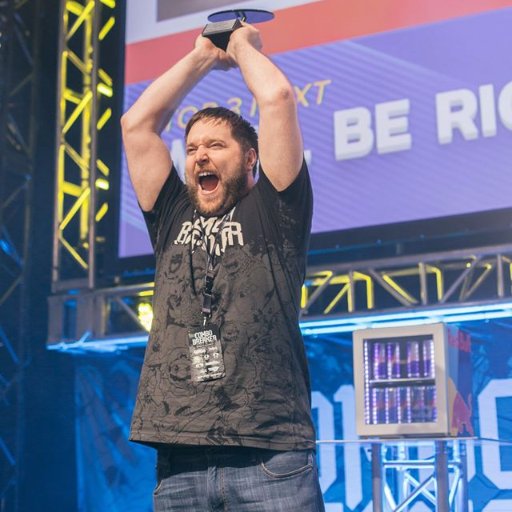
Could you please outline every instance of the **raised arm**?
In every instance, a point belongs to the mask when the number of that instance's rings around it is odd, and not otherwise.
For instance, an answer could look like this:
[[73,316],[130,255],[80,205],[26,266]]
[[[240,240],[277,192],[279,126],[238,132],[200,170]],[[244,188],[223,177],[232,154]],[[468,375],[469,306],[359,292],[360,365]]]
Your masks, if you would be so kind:
[[167,147],[161,138],[160,134],[187,93],[214,67],[227,69],[233,64],[226,53],[218,49],[206,38],[199,36],[193,50],[162,75],[150,84],[128,111],[123,116],[121,120],[123,139],[131,180],[139,202],[143,210],[148,211],[152,209],[160,191],[172,167],[172,159]]
[[247,86],[255,98],[259,111],[259,152],[261,165],[270,181],[279,192],[286,189],[294,180],[300,170],[303,157],[303,143],[299,125],[294,91],[292,86],[284,74],[270,59],[260,52],[261,44],[259,32],[255,27],[246,24],[241,28],[237,29],[231,36],[227,51],[237,64]]

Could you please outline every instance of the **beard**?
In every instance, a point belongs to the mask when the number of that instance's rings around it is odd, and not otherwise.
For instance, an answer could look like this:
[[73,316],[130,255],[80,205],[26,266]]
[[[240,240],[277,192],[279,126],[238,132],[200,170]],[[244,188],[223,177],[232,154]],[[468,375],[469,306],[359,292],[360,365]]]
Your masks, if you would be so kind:
[[199,214],[205,217],[210,217],[223,215],[233,208],[248,192],[248,174],[241,168],[240,172],[235,176],[219,181],[218,187],[222,187],[222,194],[220,198],[210,202],[200,200],[198,192],[199,184],[191,185],[187,183],[187,191],[192,204]]

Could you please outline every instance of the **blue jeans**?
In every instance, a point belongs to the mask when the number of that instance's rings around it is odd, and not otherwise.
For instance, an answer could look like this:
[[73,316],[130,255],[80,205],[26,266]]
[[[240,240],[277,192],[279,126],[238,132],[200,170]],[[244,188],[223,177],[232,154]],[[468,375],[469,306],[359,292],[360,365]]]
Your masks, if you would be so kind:
[[157,485],[153,494],[154,512],[320,512],[325,511],[319,483],[315,455],[312,450],[283,452],[271,450],[239,447],[177,447],[173,449],[162,448],[158,450],[157,473]]

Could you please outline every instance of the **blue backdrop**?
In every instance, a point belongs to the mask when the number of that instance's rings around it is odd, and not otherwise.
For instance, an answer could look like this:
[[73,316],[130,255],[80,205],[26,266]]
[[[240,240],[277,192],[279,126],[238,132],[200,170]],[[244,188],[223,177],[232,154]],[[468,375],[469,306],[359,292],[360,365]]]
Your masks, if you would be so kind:
[[[505,61],[506,49],[512,47],[512,7],[461,18],[290,51],[272,57],[296,87],[299,115],[315,198],[312,232],[316,233],[440,217],[512,207],[512,187],[510,131],[512,127],[512,73]],[[238,70],[210,73],[185,98],[162,136],[171,151],[178,170],[183,170],[185,157],[184,127],[191,115],[204,105],[215,103],[238,111],[254,125],[258,124],[258,112]],[[151,253],[150,240],[123,162],[122,169],[119,256],[126,257]],[[128,84],[125,89],[125,111],[129,108],[150,82]]]
[[[83,357],[77,366],[76,379],[76,427],[79,511],[142,512],[151,510],[151,497],[155,474],[154,450],[127,441],[131,411],[133,407],[143,353],[143,349],[134,349],[123,353]],[[510,328],[499,323],[480,322],[460,326],[472,335],[473,393],[473,421],[476,436],[512,440],[512,339]],[[347,339],[318,337],[306,339],[306,344],[312,378],[312,396],[313,412],[319,439],[355,439],[354,395],[351,340]],[[364,449],[354,444],[341,447],[321,445],[318,451],[321,483],[328,512],[369,512],[371,508],[370,462]],[[512,447],[506,448],[488,444],[475,446],[468,451],[469,494],[473,511],[512,511]],[[416,512],[432,509],[420,500],[410,509]]]

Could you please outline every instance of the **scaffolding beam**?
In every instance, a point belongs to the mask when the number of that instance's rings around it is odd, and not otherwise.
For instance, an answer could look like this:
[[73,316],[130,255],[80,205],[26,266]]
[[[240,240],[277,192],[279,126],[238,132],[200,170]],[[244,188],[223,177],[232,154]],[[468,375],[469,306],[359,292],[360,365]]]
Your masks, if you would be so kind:
[[101,65],[101,47],[109,42],[109,35],[115,23],[114,11],[117,3],[113,0],[61,0],[58,60],[58,67],[56,147],[56,166],[53,249],[52,291],[56,293],[72,289],[94,289],[96,285],[96,257],[101,239],[99,235],[108,207],[108,191],[110,187],[110,168],[98,152],[98,137],[112,122],[113,79]]
[[[375,323],[392,315],[444,316],[448,310],[465,310],[469,313],[481,310],[493,311],[488,316],[512,317],[512,246],[506,245],[367,261],[309,268],[302,293],[301,322],[304,334],[312,334],[311,325],[329,320],[332,326],[333,319],[344,323],[347,330],[355,328],[360,320],[366,321],[370,315]],[[73,348],[84,349],[88,346],[101,347],[102,340],[104,348],[113,347],[112,340],[118,340],[123,347],[131,341],[142,343],[146,341],[152,314],[151,303],[154,283],[91,290],[77,295],[72,293],[54,295],[50,300],[49,348]]]
[[0,273],[3,277],[0,281],[0,510],[18,510],[19,505],[22,458],[25,432],[25,402],[24,375],[29,360],[28,319],[28,280],[30,245],[32,185],[34,172],[37,92],[37,75],[40,0],[17,1],[5,0],[0,3]]

